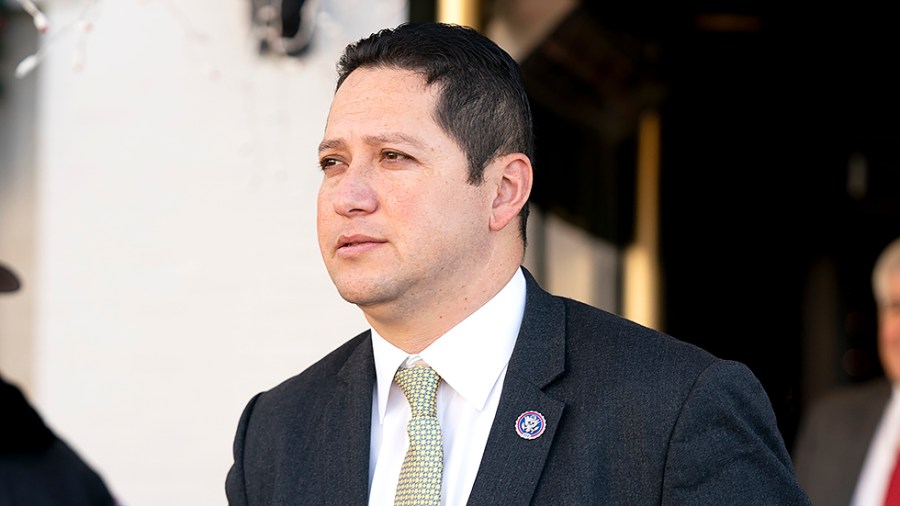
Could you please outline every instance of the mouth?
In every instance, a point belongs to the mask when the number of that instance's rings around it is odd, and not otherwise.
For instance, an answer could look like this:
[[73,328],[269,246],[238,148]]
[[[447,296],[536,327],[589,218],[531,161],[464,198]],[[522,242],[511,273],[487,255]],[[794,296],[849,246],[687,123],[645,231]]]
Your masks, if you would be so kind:
[[387,241],[384,240],[362,235],[353,235],[351,236],[341,236],[337,243],[337,253],[344,255],[350,255],[362,253],[370,250]]

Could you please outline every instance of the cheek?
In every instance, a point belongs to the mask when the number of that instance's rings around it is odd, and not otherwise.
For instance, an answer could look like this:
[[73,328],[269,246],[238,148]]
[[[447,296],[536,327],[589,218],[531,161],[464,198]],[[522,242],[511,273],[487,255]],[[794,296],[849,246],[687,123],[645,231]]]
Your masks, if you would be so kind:
[[326,194],[320,189],[317,200],[316,223],[318,241],[319,241],[320,248],[325,244],[328,233],[328,225],[334,214],[333,207],[328,199]]
[[449,193],[430,181],[417,179],[409,181],[402,181],[388,180],[377,188],[384,212],[390,215],[392,221],[408,223],[422,223],[431,219],[430,217],[441,213],[446,206]]
[[884,340],[886,344],[893,346],[900,346],[900,311],[895,311],[891,314],[886,314],[882,315],[883,320],[880,332],[882,340]]
[[897,373],[900,374],[900,314],[893,314],[881,313],[878,333],[879,347],[882,357],[882,361],[887,363],[893,369],[898,369]]
[[336,195],[337,185],[334,179],[329,178],[323,175],[317,192],[317,204],[320,209],[327,203],[331,203]]
[[326,201],[320,189],[317,199],[316,216],[317,225],[321,228],[322,221],[326,218],[327,215],[325,207],[325,203]]
[[421,195],[416,195],[406,199],[399,199],[392,208],[391,214],[388,219],[398,240],[409,252],[413,252],[422,259],[433,258],[440,253],[440,244],[447,238],[452,235],[448,218],[434,202],[429,202]]

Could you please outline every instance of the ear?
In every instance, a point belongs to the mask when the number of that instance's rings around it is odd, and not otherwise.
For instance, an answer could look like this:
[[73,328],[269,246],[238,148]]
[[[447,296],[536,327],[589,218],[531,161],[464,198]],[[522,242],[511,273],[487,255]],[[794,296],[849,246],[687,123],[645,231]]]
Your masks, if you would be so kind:
[[493,176],[490,181],[496,189],[493,199],[490,222],[490,230],[495,231],[500,231],[516,218],[530,196],[533,180],[532,166],[528,157],[521,153],[511,153],[497,158],[492,163],[491,170],[486,172]]

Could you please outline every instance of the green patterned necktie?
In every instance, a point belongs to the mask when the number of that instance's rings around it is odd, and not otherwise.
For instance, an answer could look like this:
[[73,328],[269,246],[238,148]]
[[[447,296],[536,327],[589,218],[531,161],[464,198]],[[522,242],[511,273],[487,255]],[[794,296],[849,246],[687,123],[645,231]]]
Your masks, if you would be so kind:
[[395,496],[395,506],[435,506],[440,504],[443,461],[443,452],[441,431],[436,415],[436,396],[441,377],[427,365],[398,370],[394,377],[410,404],[412,416],[408,424],[409,448],[402,465]]

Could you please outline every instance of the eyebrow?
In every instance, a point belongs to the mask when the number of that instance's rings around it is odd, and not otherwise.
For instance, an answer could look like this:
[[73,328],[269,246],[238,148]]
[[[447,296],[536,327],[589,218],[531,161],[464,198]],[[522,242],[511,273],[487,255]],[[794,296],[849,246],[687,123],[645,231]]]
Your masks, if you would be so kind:
[[343,146],[344,142],[338,139],[326,139],[319,144],[318,151],[320,153],[326,150],[337,149]]
[[[402,143],[410,145],[417,148],[424,148],[423,144],[418,138],[398,132],[399,133],[389,133],[377,135],[365,136],[363,139],[367,144],[372,145],[396,143]],[[318,151],[320,153],[326,150],[343,148],[346,144],[342,139],[325,139],[319,144]]]

